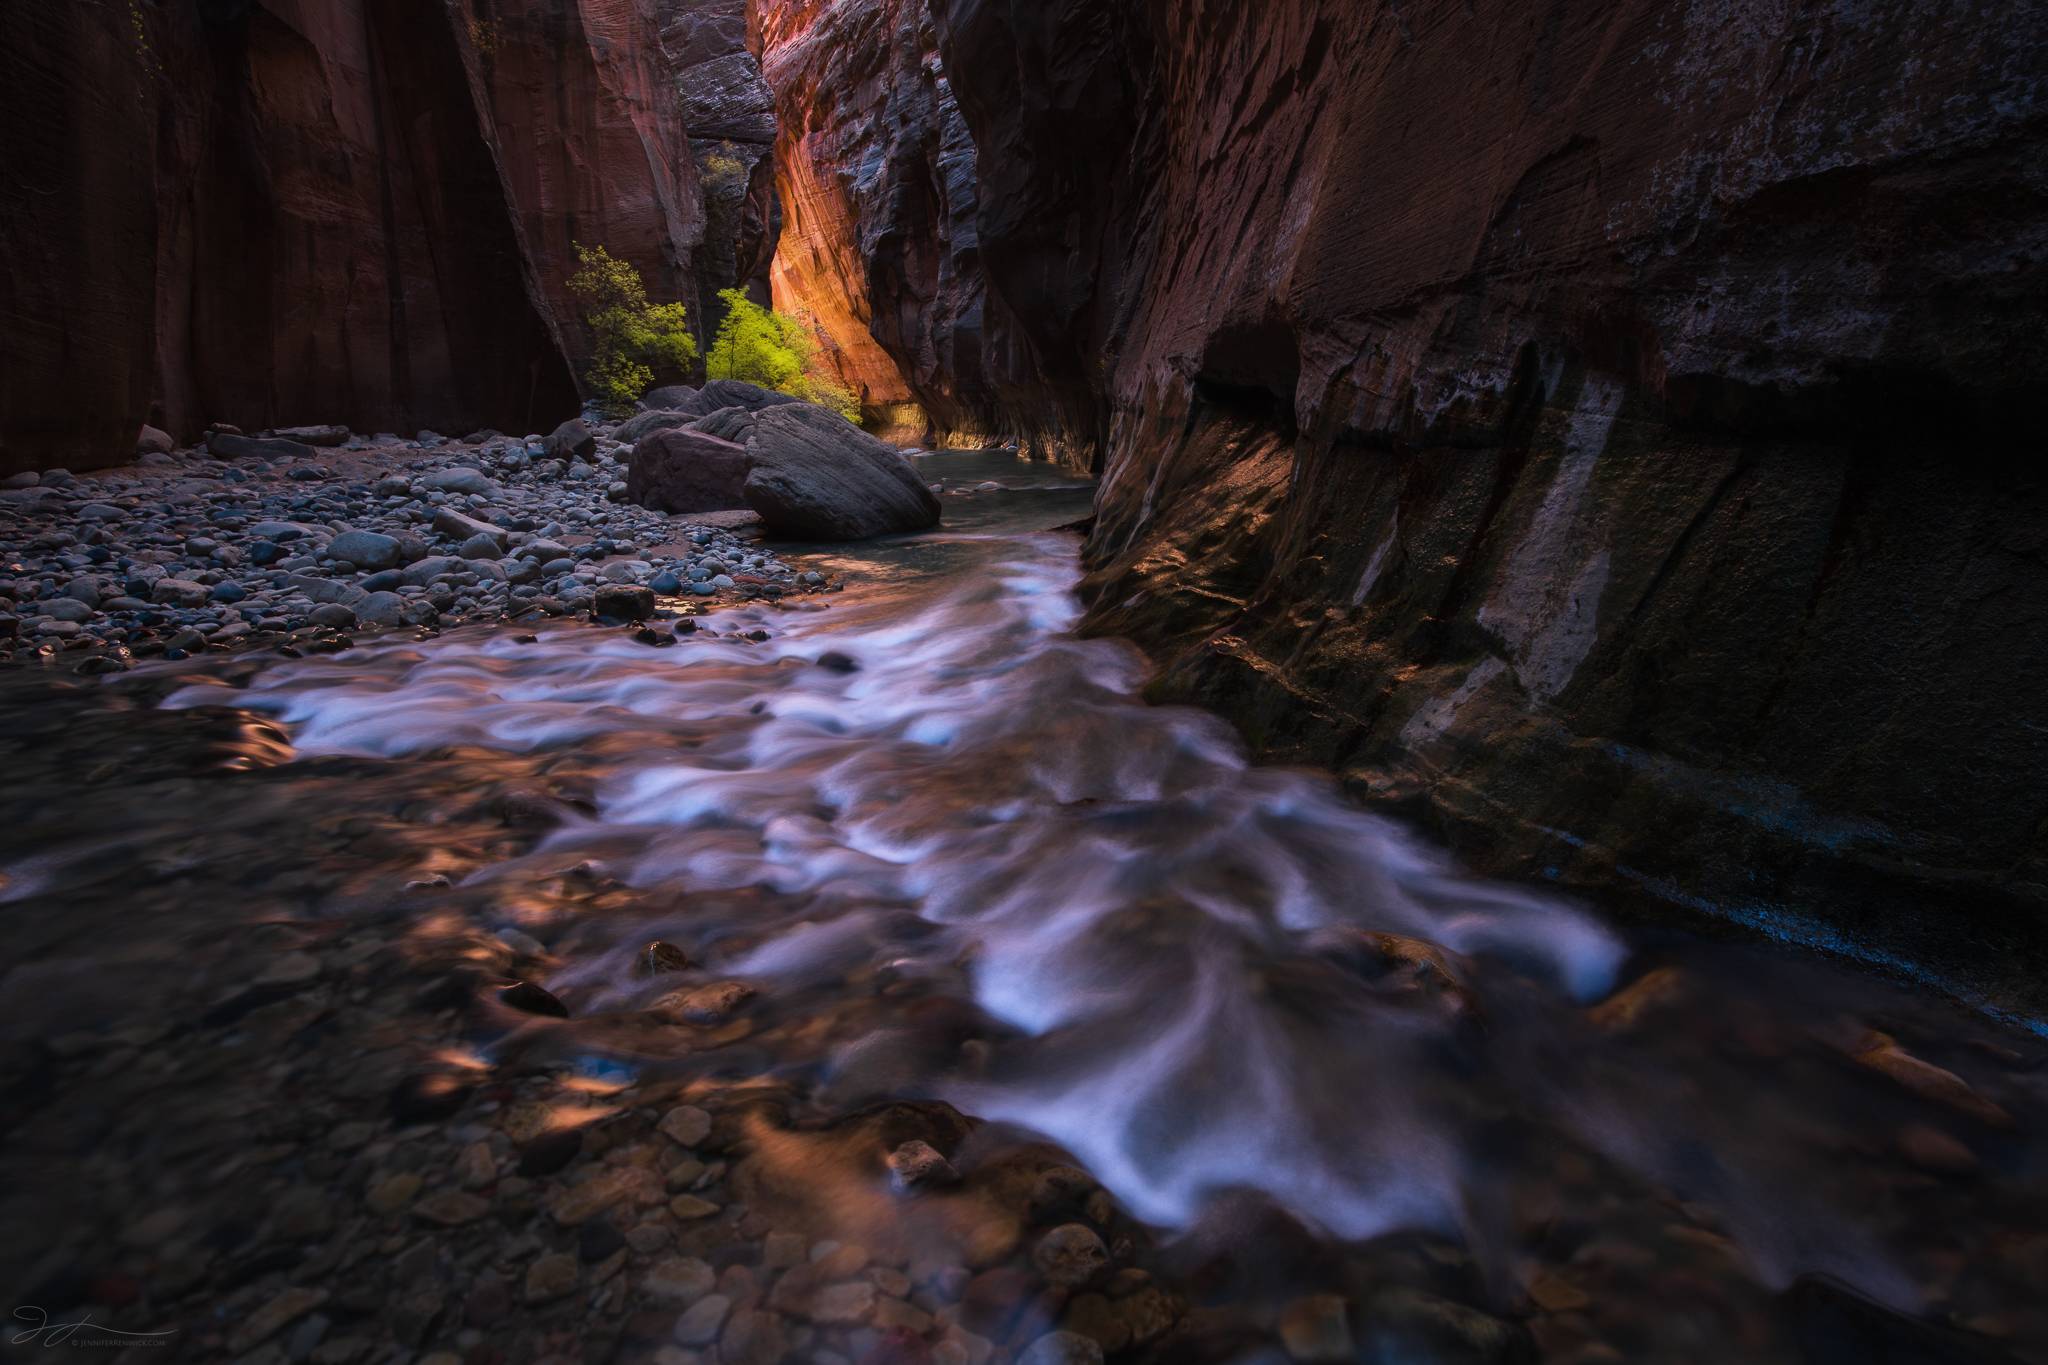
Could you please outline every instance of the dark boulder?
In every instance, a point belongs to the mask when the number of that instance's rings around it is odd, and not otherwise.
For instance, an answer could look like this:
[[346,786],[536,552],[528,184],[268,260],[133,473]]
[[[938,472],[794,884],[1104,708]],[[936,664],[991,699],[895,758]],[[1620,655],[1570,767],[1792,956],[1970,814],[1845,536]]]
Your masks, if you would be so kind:
[[685,513],[740,509],[748,505],[743,491],[751,463],[746,447],[686,428],[655,432],[637,442],[629,461],[626,496],[629,501],[664,512]]
[[645,412],[675,410],[686,407],[698,394],[698,389],[687,385],[666,385],[649,390],[639,401],[639,408]]
[[545,440],[546,456],[568,463],[579,460],[588,461],[594,459],[596,450],[596,436],[580,418],[573,418],[559,425]]
[[595,617],[628,622],[644,621],[653,614],[656,604],[655,594],[647,587],[628,584],[608,584],[599,587],[594,595],[592,613]]
[[899,451],[862,431],[837,414],[811,404],[793,404],[756,414],[747,445],[752,464],[744,486],[745,499],[775,534],[796,538],[841,541],[926,529],[940,522],[940,504]]
[[692,429],[735,443],[744,444],[752,430],[754,414],[747,409],[735,406],[722,409],[697,419],[689,424]]
[[767,408],[802,403],[800,399],[744,381],[722,379],[711,381],[690,400],[679,406],[679,410],[701,417],[732,407],[738,407],[756,413]]
[[691,424],[695,420],[691,413],[670,409],[645,411],[621,424],[613,432],[614,439],[627,444],[632,444],[655,432]]
[[336,424],[319,424],[275,429],[273,435],[279,438],[294,440],[314,447],[339,447],[349,440],[351,434],[347,426]]

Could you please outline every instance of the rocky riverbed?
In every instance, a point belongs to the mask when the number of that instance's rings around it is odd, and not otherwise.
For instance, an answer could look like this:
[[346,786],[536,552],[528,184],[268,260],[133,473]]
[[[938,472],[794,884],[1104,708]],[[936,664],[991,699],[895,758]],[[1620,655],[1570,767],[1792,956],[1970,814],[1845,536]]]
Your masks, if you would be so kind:
[[823,573],[793,569],[759,544],[746,512],[673,517],[623,502],[627,445],[611,438],[612,425],[577,421],[546,437],[357,435],[329,426],[256,437],[220,431],[199,447],[174,450],[160,436],[133,466],[75,476],[62,470],[11,476],[0,487],[0,658],[42,658],[88,673],[116,672],[148,657],[180,658],[220,648],[268,646],[290,653],[340,649],[364,630],[402,628],[431,631],[471,622],[590,614],[621,622],[646,619],[661,598],[685,613],[723,602],[781,598],[827,589]]

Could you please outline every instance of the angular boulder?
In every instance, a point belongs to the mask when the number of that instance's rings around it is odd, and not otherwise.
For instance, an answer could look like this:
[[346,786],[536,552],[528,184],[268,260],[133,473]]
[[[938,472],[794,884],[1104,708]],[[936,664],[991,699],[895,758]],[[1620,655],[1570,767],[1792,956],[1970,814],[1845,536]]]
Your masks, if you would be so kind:
[[559,425],[545,440],[545,449],[548,457],[569,463],[580,460],[587,461],[595,458],[596,436],[580,418],[573,418]]
[[927,529],[938,524],[942,510],[938,501],[899,450],[865,433],[837,413],[806,403],[777,406],[755,415],[746,448],[752,463],[743,488],[746,504],[759,513],[772,533],[793,538],[845,541]]
[[664,512],[685,513],[740,509],[749,506],[743,491],[752,465],[745,446],[686,428],[659,431],[638,441],[629,461],[626,496],[629,501]]

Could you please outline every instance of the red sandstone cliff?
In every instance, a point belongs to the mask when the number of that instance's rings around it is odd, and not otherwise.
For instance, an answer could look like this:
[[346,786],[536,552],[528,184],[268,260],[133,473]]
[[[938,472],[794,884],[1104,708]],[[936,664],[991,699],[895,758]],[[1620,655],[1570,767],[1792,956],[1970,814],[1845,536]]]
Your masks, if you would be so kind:
[[9,265],[0,288],[0,466],[92,466],[127,458],[145,418],[187,437],[212,419],[246,426],[338,419],[361,427],[536,428],[573,411],[584,342],[564,292],[574,240],[603,244],[639,267],[656,297],[696,299],[693,257],[704,234],[702,203],[652,0],[460,0],[453,7],[386,0],[210,0],[177,6],[9,5],[0,14],[7,175],[0,236]]
[[777,148],[777,184],[784,221],[771,275],[777,308],[813,317],[822,336],[825,358],[867,407],[873,425],[905,441],[933,435],[957,439],[987,433],[996,421],[997,397],[983,371],[985,303],[978,252],[974,150],[938,54],[930,17],[922,0],[883,0],[869,4],[828,4],[813,0],[766,4],[756,2],[754,15],[766,78],[774,91],[782,136]]
[[937,0],[939,45],[979,153],[980,261],[1029,343],[1000,373],[1046,398],[1038,420],[1095,446],[1105,481],[1088,553],[1094,628],[1135,635],[1166,665],[1159,692],[1223,708],[1269,753],[1335,763],[1365,791],[1408,800],[1490,865],[1730,912],[1772,931],[1987,971],[2007,945],[2038,941],[2048,902],[2048,820],[2037,775],[2048,765],[2048,512],[2031,424],[2048,370],[2048,35],[2001,4],[1874,3],[1417,3]]

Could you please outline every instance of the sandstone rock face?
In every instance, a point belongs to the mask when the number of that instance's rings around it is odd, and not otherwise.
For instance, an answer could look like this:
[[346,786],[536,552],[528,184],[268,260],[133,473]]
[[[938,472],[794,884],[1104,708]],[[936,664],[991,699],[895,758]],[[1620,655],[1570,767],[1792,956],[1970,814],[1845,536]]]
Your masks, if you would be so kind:
[[373,0],[224,0],[212,4],[139,6],[137,26],[77,5],[8,6],[0,19],[0,114],[10,179],[0,211],[0,315],[0,468],[101,465],[127,458],[145,420],[186,441],[223,417],[250,429],[319,419],[371,429],[543,429],[574,409],[585,341],[565,292],[576,240],[601,244],[638,267],[655,297],[696,299],[704,211],[652,0],[457,0],[452,6]]
[[999,398],[983,376],[985,300],[979,263],[974,149],[940,58],[927,6],[920,0],[831,5],[803,0],[759,9],[765,70],[782,128],[775,169],[784,223],[772,270],[775,307],[814,318],[839,379],[860,397],[871,428],[896,441],[964,437],[992,430]]
[[2028,625],[2048,613],[2048,488],[2016,458],[2048,373],[2047,39],[1992,3],[1798,1],[1770,10],[1638,0],[1588,9],[1440,0],[1395,7],[1292,0],[1257,7],[934,0],[938,46],[977,151],[979,259],[1022,339],[991,366],[1013,413],[1094,450],[1104,482],[1088,552],[1093,629],[1134,635],[1166,666],[1161,692],[1223,708],[1271,755],[1334,762],[1366,793],[1406,799],[1485,866],[1744,918],[1773,933],[1951,966],[1993,989],[2000,950],[2048,930],[2048,852],[2037,776],[2048,756],[2047,634]]

